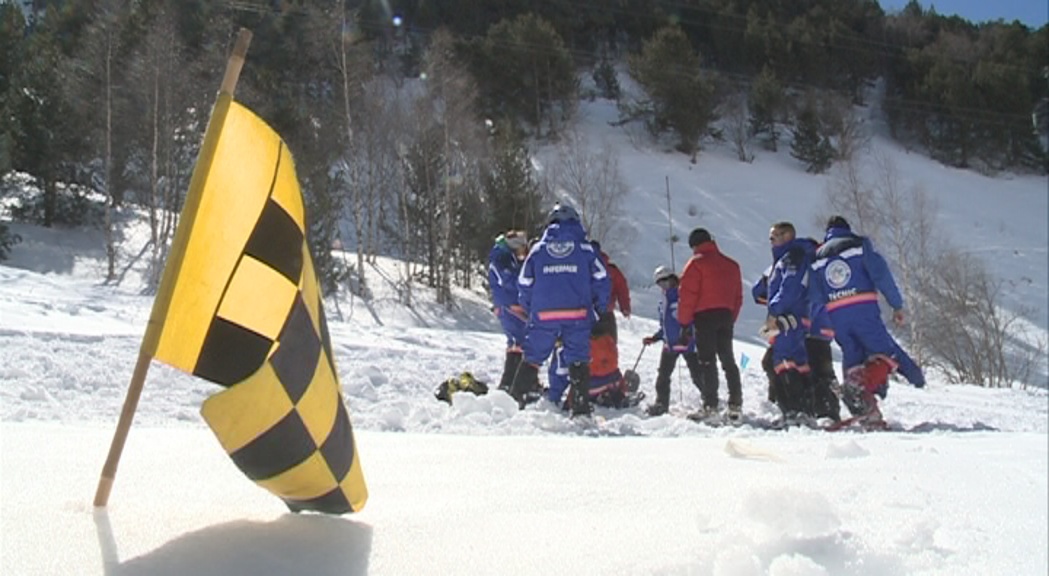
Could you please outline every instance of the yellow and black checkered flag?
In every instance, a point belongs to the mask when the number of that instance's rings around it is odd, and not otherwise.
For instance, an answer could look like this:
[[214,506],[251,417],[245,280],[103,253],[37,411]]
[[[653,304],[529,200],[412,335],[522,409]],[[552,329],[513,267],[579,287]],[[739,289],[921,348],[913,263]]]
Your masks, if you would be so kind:
[[348,415],[339,388],[318,284],[305,239],[304,206],[291,155],[277,133],[225,92],[218,98],[194,177],[142,347],[144,354],[228,388],[204,401],[202,415],[239,468],[253,480],[284,500],[291,509],[339,514],[360,510],[367,500],[367,491]]

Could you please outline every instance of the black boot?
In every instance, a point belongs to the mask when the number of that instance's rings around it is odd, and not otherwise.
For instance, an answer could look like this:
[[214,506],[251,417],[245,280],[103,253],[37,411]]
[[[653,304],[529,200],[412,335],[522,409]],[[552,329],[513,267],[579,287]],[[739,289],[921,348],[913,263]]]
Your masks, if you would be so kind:
[[761,362],[762,367],[768,379],[768,393],[767,397],[769,402],[773,403],[777,403],[776,392],[778,388],[776,374],[773,363],[773,350],[770,345],[766,350]]
[[571,364],[569,370],[571,402],[571,413],[573,417],[580,416],[589,415],[591,411],[589,398],[590,370],[589,364],[581,362]]
[[777,374],[777,404],[787,419],[796,418],[807,413],[808,404],[806,398],[807,391],[803,376],[796,369],[788,369]]
[[647,408],[646,413],[651,416],[658,416],[667,413],[670,402],[670,393],[671,375],[675,367],[677,358],[677,354],[665,349],[661,355],[655,384],[656,396],[655,402]]
[[[742,406],[742,384],[740,372],[738,367],[733,360],[732,362],[722,362],[722,371],[725,376],[728,392],[728,402],[729,406],[738,408]],[[713,377],[714,381],[715,395],[717,388],[717,373],[715,369]]]
[[538,387],[538,366],[527,362],[520,362],[512,383],[510,390],[510,395],[518,402],[519,408],[523,408],[527,402],[528,393]]
[[816,418],[829,418],[835,421],[840,421],[840,404],[839,399],[834,390],[836,380],[829,380],[814,377],[813,380],[815,400],[816,404],[815,411]]
[[505,356],[504,367],[499,386],[499,389],[509,392],[513,383],[514,378],[522,359],[522,353],[519,351],[507,351]]
[[704,408],[717,409],[719,402],[719,382],[716,363],[700,361],[698,373],[700,382],[694,380],[694,383],[700,391]]

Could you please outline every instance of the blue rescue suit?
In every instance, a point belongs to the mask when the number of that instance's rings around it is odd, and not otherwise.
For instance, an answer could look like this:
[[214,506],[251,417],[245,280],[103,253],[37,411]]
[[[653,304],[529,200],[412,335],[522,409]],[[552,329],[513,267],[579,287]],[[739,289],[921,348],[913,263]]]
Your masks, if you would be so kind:
[[810,313],[807,289],[807,274],[813,257],[814,247],[810,241],[803,239],[795,239],[781,245],[772,247],[775,261],[768,279],[768,314],[777,318],[777,323],[780,331],[772,343],[774,368],[776,373],[794,369],[802,373],[808,372],[808,362],[805,344],[807,329],[804,324]]
[[525,339],[526,323],[527,319],[523,308],[519,305],[518,278],[522,264],[501,236],[489,253],[488,280],[492,295],[494,312],[498,317],[507,340],[507,351],[520,351]]
[[528,314],[528,325],[524,345],[524,360],[535,365],[541,365],[550,355],[559,337],[564,347],[562,359],[568,365],[590,362],[590,332],[598,310],[607,310],[611,287],[608,274],[598,254],[586,239],[584,230],[577,220],[550,223],[539,242],[534,245],[524,263],[518,278],[519,300]]
[[824,304],[843,355],[843,370],[847,373],[851,367],[863,365],[868,358],[877,354],[887,356],[897,363],[899,372],[912,384],[919,387],[924,386],[925,380],[921,370],[896,342],[889,333],[881,319],[878,298],[879,291],[894,310],[903,308],[902,297],[884,258],[875,251],[869,239],[853,234],[848,228],[830,228],[827,232],[824,244],[818,249],[810,272],[809,295],[814,304]]

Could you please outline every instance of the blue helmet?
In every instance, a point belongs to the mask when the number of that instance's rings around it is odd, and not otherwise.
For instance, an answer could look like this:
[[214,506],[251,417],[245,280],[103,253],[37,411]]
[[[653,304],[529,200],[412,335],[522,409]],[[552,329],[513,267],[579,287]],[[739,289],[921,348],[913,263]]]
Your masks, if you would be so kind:
[[579,221],[580,219],[576,210],[571,206],[567,204],[557,203],[550,212],[548,220],[550,223],[568,221]]

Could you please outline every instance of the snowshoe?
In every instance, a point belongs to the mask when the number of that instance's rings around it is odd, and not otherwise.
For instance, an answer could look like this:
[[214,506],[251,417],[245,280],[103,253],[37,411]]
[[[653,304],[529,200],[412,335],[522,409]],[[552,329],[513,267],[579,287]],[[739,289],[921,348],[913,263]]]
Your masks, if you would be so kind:
[[877,405],[877,401],[873,399],[873,406],[867,413],[840,420],[824,427],[825,431],[837,431],[846,429],[864,431],[879,431],[888,429],[888,424],[884,419]]
[[668,408],[666,404],[656,401],[658,402],[649,405],[645,410],[646,415],[650,417],[656,417],[664,415],[668,413]]
[[720,426],[723,422],[721,416],[716,407],[705,407],[688,415],[687,418],[692,421],[714,427]]
[[638,390],[629,394],[624,398],[624,402],[623,406],[624,408],[637,406],[643,401],[646,396],[644,392]]
[[784,420],[788,427],[803,427],[811,429],[822,429],[819,425],[817,419],[810,415],[803,412],[793,412],[785,415]]

